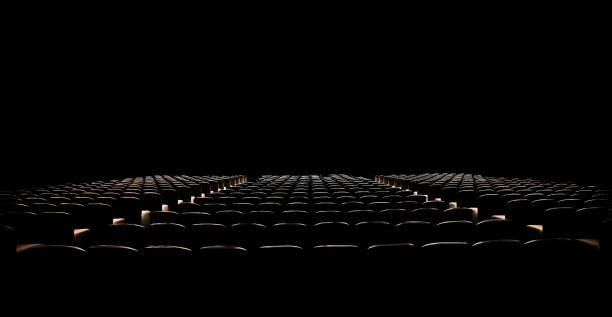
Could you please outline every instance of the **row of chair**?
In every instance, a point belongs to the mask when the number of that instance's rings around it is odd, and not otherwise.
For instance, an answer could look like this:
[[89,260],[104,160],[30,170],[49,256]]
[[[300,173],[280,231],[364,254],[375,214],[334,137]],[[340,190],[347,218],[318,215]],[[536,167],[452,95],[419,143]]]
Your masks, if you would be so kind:
[[[354,259],[363,256],[370,256],[378,260],[408,260],[414,263],[424,259],[464,261],[475,255],[478,259],[508,260],[525,259],[544,259],[549,260],[553,257],[563,259],[580,259],[585,260],[597,256],[596,248],[590,244],[577,240],[557,238],[532,240],[524,243],[517,240],[493,240],[478,242],[473,244],[462,242],[441,242],[429,243],[419,247],[409,243],[381,244],[363,248],[356,245],[318,245],[311,248],[306,248],[295,245],[268,245],[250,249],[231,245],[215,245],[193,249],[177,246],[162,245],[145,247],[141,250],[125,246],[109,245],[95,245],[86,249],[63,245],[35,245],[18,253],[20,259],[72,260],[90,258],[97,260],[120,260],[133,259],[143,256],[151,259],[160,258],[184,259],[198,257],[208,260],[229,259],[238,257],[257,256],[267,259],[295,259],[307,255],[311,257],[332,258],[339,260]],[[455,266],[459,263],[454,261]]]

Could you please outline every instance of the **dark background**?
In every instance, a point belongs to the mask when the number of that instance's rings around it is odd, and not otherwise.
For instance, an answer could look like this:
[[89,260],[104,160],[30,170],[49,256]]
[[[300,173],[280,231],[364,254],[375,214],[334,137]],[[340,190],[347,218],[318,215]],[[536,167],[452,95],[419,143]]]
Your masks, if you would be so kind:
[[85,30],[80,25],[54,21],[53,25],[17,23],[9,39],[6,82],[3,86],[1,183],[4,187],[161,174],[277,174],[346,173],[369,175],[380,173],[467,172],[504,176],[540,177],[610,185],[609,116],[604,109],[611,104],[605,78],[609,72],[608,49],[599,33],[601,19],[585,17],[550,21],[539,17],[526,24],[526,19],[508,18],[497,22],[495,16],[481,23],[466,20],[440,27],[435,23],[405,25],[401,19],[383,24],[344,24],[322,27],[310,20],[289,30],[284,23],[236,27],[230,22],[197,32],[185,32],[186,28],[110,28],[108,20]]

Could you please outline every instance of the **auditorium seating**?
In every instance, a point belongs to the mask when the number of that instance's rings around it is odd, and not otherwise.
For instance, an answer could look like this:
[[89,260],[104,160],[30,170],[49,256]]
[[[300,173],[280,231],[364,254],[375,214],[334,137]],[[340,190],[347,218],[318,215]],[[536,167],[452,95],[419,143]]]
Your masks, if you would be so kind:
[[293,176],[289,175],[265,175],[248,182],[245,176],[214,176],[160,175],[84,183],[71,183],[21,189],[0,194],[1,253],[8,258],[28,260],[49,257],[68,258],[89,257],[97,259],[155,259],[171,257],[202,259],[232,259],[256,257],[309,257],[411,259],[442,257],[450,259],[473,257],[494,257],[506,259],[516,255],[536,257],[561,255],[576,256],[610,254],[612,213],[609,190],[592,185],[521,178],[487,177],[479,175],[450,173],[427,173],[408,175],[381,175],[370,178],[342,174]]

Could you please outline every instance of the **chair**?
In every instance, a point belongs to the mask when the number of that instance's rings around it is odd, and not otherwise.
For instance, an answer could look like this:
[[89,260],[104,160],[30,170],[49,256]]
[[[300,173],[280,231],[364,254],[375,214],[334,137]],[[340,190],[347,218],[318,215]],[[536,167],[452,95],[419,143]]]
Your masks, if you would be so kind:
[[518,224],[511,220],[495,219],[489,219],[478,222],[476,225],[476,241],[497,240],[503,239],[516,240],[525,240],[525,233],[520,224]]
[[424,195],[413,195],[411,196],[407,196],[403,199],[406,201],[413,201],[417,202],[421,204],[427,201],[427,197]]
[[327,210],[323,211],[319,211],[315,212],[312,216],[313,220],[312,223],[329,222],[343,221],[346,217],[346,213],[341,212],[336,210]]
[[377,212],[376,212],[372,210],[352,210],[344,214],[342,220],[347,222],[350,224],[355,224],[361,222],[372,221],[376,220]]
[[[178,223],[180,223],[187,226],[199,223],[211,223],[212,218],[210,214],[205,212],[185,212],[179,216],[180,222]],[[175,221],[171,221],[169,222],[173,222]]]
[[431,223],[422,221],[408,221],[395,225],[395,242],[400,243],[411,243],[418,246],[425,244],[429,242],[433,239],[433,227]]
[[252,203],[240,202],[236,202],[231,205],[233,210],[237,210],[244,213],[248,213],[255,210],[255,205]]
[[[98,228],[107,226],[113,224],[113,207],[110,205],[102,203],[89,203],[84,208],[84,216],[80,225],[84,225],[88,228]],[[77,227],[77,224],[74,225]]]
[[567,259],[581,259],[585,260],[596,254],[597,250],[596,248],[584,242],[577,240],[565,238],[549,238],[545,239],[540,239],[529,241],[524,244],[524,249],[528,257],[537,259],[548,262],[552,260],[556,260],[560,258]]
[[407,211],[411,211],[420,207],[420,203],[419,203],[415,201],[399,201],[395,203],[395,208],[399,209],[403,209]]
[[187,237],[187,231],[186,227],[180,224],[174,223],[153,223],[148,227],[149,245],[163,245],[184,246],[186,245]]
[[472,209],[470,208],[458,207],[460,208],[451,208],[446,210],[442,212],[441,217],[441,219],[445,221],[462,220],[469,221],[473,221],[474,216],[473,213],[474,213]]
[[4,224],[14,229],[15,230],[17,243],[33,243],[38,242],[39,224],[38,215],[34,213],[30,212],[6,212],[4,216]]
[[57,205],[50,203],[34,203],[30,205],[30,207],[31,211],[35,213],[48,212],[54,212],[58,211],[57,206]]
[[179,204],[178,204],[176,208],[176,212],[181,213],[181,214],[185,212],[203,212],[205,211],[202,207],[201,205],[194,203],[188,202],[184,202]]
[[[471,255],[470,254],[471,245],[465,242],[436,242],[423,245],[420,249],[422,255],[425,260],[428,261],[434,260],[438,263],[444,263],[444,261],[438,262],[439,260],[444,259],[452,259],[453,261],[458,261],[464,260]],[[457,262],[453,263],[457,266]]]
[[270,229],[270,237],[269,244],[279,245],[283,245],[287,244],[289,245],[306,246],[310,244],[309,239],[309,230],[308,226],[302,223],[278,223],[273,225]]
[[137,249],[125,246],[111,245],[93,245],[88,248],[87,251],[89,257],[98,261],[108,261],[110,262],[120,260],[131,260],[136,258],[140,256],[140,251]]
[[230,228],[230,235],[232,239],[232,245],[244,247],[248,250],[255,249],[262,245],[267,244],[268,240],[268,233],[266,225],[255,223],[239,223],[233,224]]
[[234,259],[243,258],[248,255],[247,249],[241,247],[228,245],[215,245],[213,246],[206,246],[199,248],[197,256],[203,259],[208,260],[227,260]]
[[311,219],[310,215],[307,211],[299,210],[288,210],[280,213],[280,222],[291,223],[302,223],[307,224],[307,225],[311,223]]
[[497,194],[485,194],[478,197],[478,203],[477,201],[478,209],[478,216],[479,220],[483,220],[488,219],[493,215],[501,212],[503,208],[501,197]]
[[449,208],[449,204],[447,202],[443,201],[426,201],[421,204],[421,208],[434,208],[440,211],[441,211],[445,210]]
[[245,222],[246,218],[245,214],[239,211],[231,210],[222,210],[214,213],[211,218],[214,223],[220,223],[229,226],[233,224],[238,223]]
[[87,216],[85,206],[81,204],[75,203],[61,203],[56,210],[67,213],[71,215],[73,224],[77,228],[87,228]]
[[253,223],[257,223],[262,224],[266,226],[270,226],[275,223],[279,222],[274,212],[270,211],[252,211],[245,215],[245,219],[248,222]]
[[438,209],[434,208],[419,208],[410,212],[410,218],[414,221],[421,221],[433,223],[437,223],[441,220],[441,216],[442,212]]
[[152,245],[144,248],[143,250],[143,254],[146,258],[157,259],[170,259],[172,260],[183,259],[191,257],[193,253],[191,249],[185,247],[174,245]]
[[360,257],[363,255],[363,250],[355,245],[318,245],[313,248],[312,252],[316,259],[317,258],[328,259],[332,258],[336,261],[340,261],[342,262]]
[[194,250],[203,246],[223,245],[227,245],[231,244],[231,241],[229,233],[229,229],[225,225],[213,223],[200,223],[194,224],[189,228],[189,244]]
[[523,245],[521,241],[513,239],[499,239],[497,240],[490,240],[477,242],[472,245],[473,254],[477,256],[480,260],[495,261],[499,261],[501,258],[504,262],[510,259],[516,259],[520,254]]
[[464,220],[458,220],[456,221],[447,221],[439,223],[433,227],[434,237],[435,241],[446,242],[464,242],[471,243],[474,239],[476,235],[475,232],[475,226],[473,222]]
[[336,244],[349,244],[353,239],[353,232],[351,227],[348,223],[344,222],[322,222],[315,224],[312,228],[312,241],[313,245]]
[[584,207],[583,205],[583,201],[581,199],[569,198],[567,199],[563,199],[558,202],[558,206],[561,207],[570,207],[576,209],[578,209]]
[[[150,222],[151,224],[160,223],[177,223],[184,224],[182,220],[182,215],[176,212],[168,211],[153,211],[151,212],[150,213]],[[207,221],[202,221],[205,222]]]
[[551,208],[544,211],[543,230],[544,236],[548,238],[572,238],[576,233],[575,225],[577,222],[577,217],[575,209],[572,207],[554,207],[556,208]]
[[140,198],[132,197],[120,197],[117,203],[116,211],[118,212],[117,217],[124,218],[127,223],[134,224],[141,224],[142,215],[141,202]]
[[506,214],[508,219],[512,220],[518,223],[525,224],[530,224],[537,223],[538,219],[535,219],[538,217],[533,217],[531,213],[531,202],[526,199],[517,199],[509,201],[505,204]]
[[354,228],[355,230],[354,244],[366,247],[377,244],[384,244],[393,242],[393,235],[392,226],[388,222],[380,221],[366,221],[357,223]]
[[384,221],[386,221],[392,224],[397,224],[405,221],[409,221],[410,219],[410,212],[405,209],[385,209],[381,211],[380,212],[380,218]]
[[39,231],[39,241],[46,244],[62,244],[69,245],[73,243],[74,233],[73,223],[71,215],[65,212],[45,212],[38,215],[38,220],[40,224]]
[[105,228],[103,232],[101,232],[100,237],[96,244],[115,245],[127,246],[138,249],[144,248],[148,243],[148,239],[147,230],[143,226],[135,224],[120,224],[116,225],[111,225]]
[[162,209],[162,195],[156,192],[144,192],[142,195],[142,210],[148,210],[152,212],[155,211],[161,211]]
[[379,244],[368,247],[366,253],[370,256],[376,259],[389,260],[389,259],[398,260],[404,260],[413,258],[417,257],[418,248],[414,244],[408,243],[391,243],[389,244]]
[[578,237],[583,238],[598,238],[600,233],[601,225],[602,222],[608,219],[612,219],[612,215],[607,208],[599,207],[588,207],[576,210],[577,229],[577,233]]
[[557,206],[557,201],[550,199],[546,198],[544,199],[539,199],[531,201],[530,206],[530,210],[531,216],[533,221],[532,224],[539,224],[543,223],[544,219],[544,211],[548,209],[553,208]]
[[260,247],[256,249],[257,253],[261,258],[268,259],[272,258],[273,259],[285,259],[289,258],[290,259],[303,256],[305,252],[303,248],[298,246],[292,245],[266,245]]
[[[375,201],[367,204],[367,208],[367,209],[371,210],[378,212],[383,210],[385,209],[389,209],[394,208],[393,204],[391,202]],[[366,208],[358,208],[361,209],[366,209]]]
[[19,253],[19,257],[29,262],[32,261],[41,261],[47,265],[51,263],[75,263],[72,261],[84,260],[88,253],[83,249],[75,246],[63,245],[48,245],[40,244],[25,249]]
[[467,190],[462,190],[458,191],[457,196],[457,202],[459,207],[465,207],[467,208],[476,206],[476,192],[473,190],[469,190],[465,189]]

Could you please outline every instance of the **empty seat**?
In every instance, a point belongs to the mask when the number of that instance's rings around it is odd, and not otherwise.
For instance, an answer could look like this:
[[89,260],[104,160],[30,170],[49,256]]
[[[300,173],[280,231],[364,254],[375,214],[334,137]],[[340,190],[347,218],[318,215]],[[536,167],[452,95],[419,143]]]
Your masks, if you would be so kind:
[[376,220],[377,213],[373,210],[350,210],[352,211],[348,211],[345,215],[344,214],[342,220],[347,222],[351,224],[355,224],[361,222],[371,221]]
[[148,227],[149,245],[167,245],[182,246],[186,245],[187,233],[186,227],[180,224],[174,223],[153,223]]
[[408,211],[404,209],[385,209],[381,211],[380,212],[380,219],[384,221],[386,221],[392,224],[397,224],[405,221],[409,221],[410,220],[410,216],[409,211]]
[[65,212],[49,212],[39,214],[38,219],[40,221],[39,234],[39,241],[46,244],[64,244],[69,245],[73,243],[74,231],[72,217],[71,215]]
[[577,240],[565,238],[548,238],[546,239],[540,239],[529,241],[524,244],[524,249],[528,257],[549,261],[563,258],[570,259],[568,258],[577,259],[581,258],[584,260],[588,259],[584,257],[595,255],[597,251],[595,247],[584,242]]
[[314,245],[333,244],[347,244],[353,241],[353,232],[351,227],[348,223],[344,222],[322,222],[314,225],[312,229],[312,242]]
[[578,209],[584,207],[583,205],[583,201],[581,199],[569,198],[567,199],[563,199],[559,201],[558,202],[558,206],[561,207],[571,207],[575,209]]
[[442,213],[439,209],[433,208],[419,208],[410,212],[410,218],[414,221],[421,221],[433,223],[437,223],[440,222]]
[[96,244],[116,245],[127,246],[139,249],[145,247],[148,243],[147,231],[143,226],[135,224],[119,224],[107,226],[99,236],[99,240]]
[[545,210],[543,222],[543,232],[545,236],[550,238],[555,237],[573,237],[576,232],[575,224],[577,223],[577,217],[575,209],[572,207],[556,207]]
[[192,250],[188,248],[175,245],[152,245],[144,248],[143,251],[143,255],[148,258],[157,259],[168,259],[175,260],[184,258],[188,258],[192,256]]
[[180,214],[180,219],[182,224],[186,225],[190,225],[200,223],[211,223],[212,218],[210,214],[205,212],[185,212],[182,214]]
[[201,205],[194,203],[188,202],[185,202],[178,204],[176,208],[176,212],[180,213],[189,212],[203,212],[205,211],[202,207]]
[[267,244],[268,240],[268,233],[266,225],[255,223],[239,223],[233,224],[230,228],[230,232],[232,239],[232,245],[240,246],[245,248],[248,250],[254,249],[259,247],[259,246]]
[[392,226],[388,222],[380,221],[366,221],[357,223],[354,228],[355,230],[354,244],[356,244],[366,248],[369,246],[377,244],[384,244],[393,242],[393,235]]
[[117,202],[116,210],[117,214],[116,217],[124,218],[127,223],[134,224],[141,224],[142,213],[141,204],[141,199],[134,197],[121,197]]
[[31,211],[36,213],[47,212],[54,212],[58,211],[57,206],[57,205],[50,203],[34,203],[30,205],[30,207]]
[[390,244],[381,244],[373,245],[367,248],[367,254],[376,258],[380,258],[384,260],[392,259],[395,260],[399,260],[416,258],[419,255],[417,254],[418,248],[414,244],[408,243],[392,243]]
[[497,240],[490,240],[477,242],[472,245],[473,254],[479,257],[480,260],[493,261],[497,261],[501,258],[503,261],[507,261],[509,259],[513,259],[520,255],[521,250],[523,245],[521,241],[513,239],[499,239]]
[[[420,250],[422,255],[425,260],[430,260],[451,259],[455,261],[465,260],[470,254],[471,245],[465,242],[435,242],[423,245]],[[443,262],[437,262],[441,264],[445,262]],[[453,265],[457,265],[456,261]]]
[[[150,220],[151,224],[158,223],[180,223],[184,224],[182,221],[181,214],[177,213],[178,212],[166,211],[154,211],[150,213]],[[208,222],[206,221],[201,221],[204,222]]]
[[207,246],[201,247],[198,251],[198,256],[203,258],[207,260],[219,260],[239,258],[246,256],[248,254],[247,249],[241,247],[228,245],[217,245],[213,246]]
[[286,244],[290,245],[305,246],[309,245],[309,230],[308,226],[302,223],[278,223],[273,225],[270,229],[270,234],[269,243],[276,245],[282,245]]
[[447,241],[454,241],[471,243],[475,237],[475,226],[473,222],[464,220],[459,220],[455,221],[447,221],[439,223],[434,226],[434,240],[444,242]]
[[39,226],[38,215],[31,212],[23,212],[6,212],[3,218],[4,224],[11,227],[15,230],[16,234],[17,243],[33,243],[38,242],[38,232]]
[[91,203],[86,205],[84,211],[83,216],[79,224],[75,223],[75,227],[80,227],[77,225],[85,225],[86,228],[97,228],[104,227],[113,223],[113,207],[107,204],[101,203]]
[[483,220],[491,218],[492,215],[497,214],[501,214],[503,207],[501,197],[497,194],[485,194],[478,197],[478,203],[477,201],[478,209],[478,216],[479,220]]
[[157,211],[161,211],[162,209],[162,195],[156,192],[144,192],[142,195],[142,210]]
[[525,240],[525,234],[520,224],[518,224],[511,220],[493,219],[487,219],[489,220],[484,220],[476,224],[476,237],[477,241],[496,240],[502,239],[519,240]]
[[326,210],[324,211],[319,211],[315,212],[312,216],[313,220],[312,223],[329,222],[342,221],[342,219],[344,219],[346,214],[342,212],[334,210]]
[[[323,259],[332,258],[337,261],[344,261],[352,259],[359,257],[363,255],[363,250],[355,245],[318,245],[313,248],[313,255],[316,257],[325,258]],[[328,264],[333,264],[332,262]]]
[[427,201],[422,203],[422,208],[434,208],[440,211],[441,211],[445,210],[449,208],[449,204],[447,202],[443,201]]
[[261,256],[262,258],[282,259],[292,258],[299,257],[304,255],[304,250],[302,247],[294,245],[267,245],[257,248],[257,255]]
[[231,243],[231,241],[229,233],[229,229],[225,225],[212,223],[199,223],[192,225],[189,229],[190,234],[189,241],[192,249],[196,249],[203,246],[222,245],[226,245]]
[[232,224],[244,222],[247,220],[245,214],[239,211],[231,210],[221,210],[223,211],[218,211],[213,214],[211,218],[213,222],[223,224],[227,226],[231,226]]
[[88,253],[83,249],[75,246],[63,245],[48,245],[40,244],[25,249],[19,253],[20,258],[30,261],[43,261],[47,265],[51,263],[74,264],[76,260],[84,260]]
[[399,243],[411,243],[419,246],[427,243],[432,241],[433,235],[433,227],[430,222],[418,221],[407,221],[396,225],[395,230],[395,241]]
[[531,202],[526,199],[516,199],[506,202],[505,206],[507,218],[518,223],[526,224],[530,224],[537,223],[538,219],[534,219],[537,217],[533,217],[531,213]]
[[461,220],[472,221],[473,219],[473,210],[470,208],[451,208],[442,212],[441,219],[445,221]]
[[266,226],[271,226],[273,223],[278,222],[276,218],[275,213],[272,211],[252,211],[245,215],[245,220],[248,222],[254,223],[258,223],[262,224]]
[[599,237],[602,222],[608,219],[612,219],[612,216],[607,208],[599,207],[590,207],[586,208],[581,208],[576,211],[576,218],[577,222],[576,224],[577,236],[581,238],[595,238]]
[[127,260],[136,258],[140,255],[140,251],[134,248],[129,247],[125,246],[111,245],[92,245],[87,250],[88,256],[96,260],[105,260],[109,261],[118,260]]
[[291,223],[300,223],[309,224],[311,223],[311,219],[310,215],[307,211],[299,210],[288,210],[280,213],[279,218],[280,222]]

